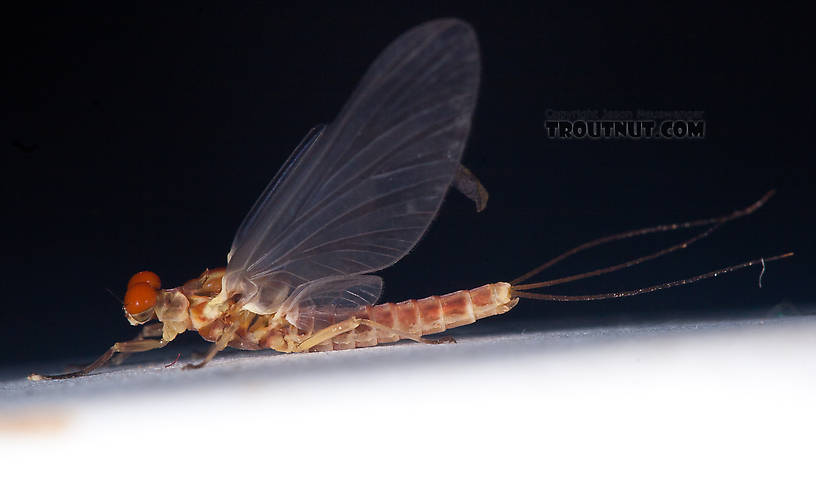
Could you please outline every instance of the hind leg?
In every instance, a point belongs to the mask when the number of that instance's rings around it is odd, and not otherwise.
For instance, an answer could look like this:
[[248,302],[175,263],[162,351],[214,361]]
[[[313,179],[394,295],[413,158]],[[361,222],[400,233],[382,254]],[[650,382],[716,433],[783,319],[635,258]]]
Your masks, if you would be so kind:
[[407,333],[378,323],[372,320],[353,317],[320,330],[299,344],[294,352],[305,352],[314,347],[324,342],[331,340],[340,335],[355,329],[361,325],[365,325],[373,329],[399,336],[402,339],[409,339],[418,342],[428,344],[434,344],[455,342],[452,337],[445,337],[435,340],[423,338],[419,335]]

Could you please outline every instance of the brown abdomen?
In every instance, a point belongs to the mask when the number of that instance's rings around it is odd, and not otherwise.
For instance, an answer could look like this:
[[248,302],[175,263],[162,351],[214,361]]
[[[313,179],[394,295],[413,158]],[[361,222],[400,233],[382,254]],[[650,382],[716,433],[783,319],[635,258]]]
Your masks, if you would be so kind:
[[[442,332],[448,329],[472,323],[481,318],[505,313],[518,303],[518,298],[512,298],[510,294],[510,284],[502,282],[489,284],[469,290],[463,290],[440,296],[433,296],[417,300],[409,300],[397,303],[386,303],[374,306],[366,306],[360,310],[359,317],[368,319],[408,335],[420,336]],[[401,338],[399,333],[376,330],[361,324],[357,329],[337,337],[331,341],[317,346],[312,350],[335,350],[371,346],[381,343],[395,342]]]

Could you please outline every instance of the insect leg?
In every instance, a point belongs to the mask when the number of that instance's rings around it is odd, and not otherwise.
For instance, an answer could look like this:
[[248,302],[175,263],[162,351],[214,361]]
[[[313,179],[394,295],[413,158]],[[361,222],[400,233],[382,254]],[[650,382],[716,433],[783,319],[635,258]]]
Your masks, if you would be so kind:
[[69,373],[54,375],[44,375],[33,373],[28,376],[28,379],[33,381],[72,378],[85,375],[107,363],[117,352],[126,353],[142,352],[164,347],[169,341],[149,339],[137,339],[125,342],[117,342],[112,346],[101,356],[91,364],[77,371]]
[[297,345],[295,352],[305,352],[314,347],[337,336],[355,329],[363,322],[363,319],[352,317],[322,329],[315,333],[307,339]]
[[223,331],[215,343],[212,345],[202,361],[195,364],[188,364],[183,367],[184,370],[196,369],[201,368],[214,358],[217,353],[224,349],[235,336],[236,332],[242,323],[242,321],[236,320],[228,328]]
[[[137,335],[133,340],[139,340],[147,338],[152,338],[161,337],[162,335],[163,324],[159,322],[148,324],[142,326]],[[119,365],[123,363],[125,359],[131,355],[131,353],[120,353],[112,358],[111,363],[113,365]]]
[[[142,326],[137,335],[131,340],[138,340],[146,338],[162,337],[162,323],[155,323]],[[114,355],[110,362],[113,365],[121,365],[127,357],[131,355],[131,353],[121,353],[117,355]],[[87,364],[69,364],[65,369],[78,368],[83,368],[89,365]]]
[[426,339],[419,335],[411,334],[406,333],[397,329],[392,328],[368,319],[363,319],[361,323],[378,330],[397,335],[403,339],[409,339],[419,343],[430,344],[455,343],[455,339],[451,336],[445,336],[438,339]]
[[485,209],[489,196],[488,192],[475,175],[465,166],[461,164],[454,178],[453,185],[459,191],[474,202],[478,213]]
[[298,345],[295,352],[305,352],[314,347],[337,336],[355,329],[361,325],[366,325],[374,329],[397,335],[403,339],[409,339],[418,342],[428,344],[434,344],[456,342],[452,337],[445,337],[435,340],[423,338],[419,335],[407,333],[381,324],[371,320],[353,317],[322,329]]

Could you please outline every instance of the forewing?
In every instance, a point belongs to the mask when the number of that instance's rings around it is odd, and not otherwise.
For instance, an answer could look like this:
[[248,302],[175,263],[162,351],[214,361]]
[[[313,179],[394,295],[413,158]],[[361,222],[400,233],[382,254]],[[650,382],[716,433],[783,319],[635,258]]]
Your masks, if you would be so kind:
[[242,223],[233,242],[223,286],[227,295],[241,294],[244,307],[258,313],[273,313],[297,286],[323,277],[366,273],[387,267],[400,259],[417,243],[437,212],[457,170],[470,127],[479,81],[479,55],[475,34],[467,24],[457,20],[439,20],[420,25],[398,38],[376,59],[335,121],[310,140],[287,162]]
[[354,276],[330,276],[306,283],[296,288],[280,307],[278,312],[285,315],[286,319],[301,330],[309,332],[318,331],[335,323],[350,317],[362,306],[376,302],[380,295],[383,283],[381,277],[370,275],[356,275]]

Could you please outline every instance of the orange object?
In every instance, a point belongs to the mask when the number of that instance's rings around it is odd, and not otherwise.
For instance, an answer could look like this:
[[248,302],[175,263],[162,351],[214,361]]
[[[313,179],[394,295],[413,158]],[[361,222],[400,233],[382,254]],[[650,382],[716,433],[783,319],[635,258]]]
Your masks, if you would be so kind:
[[155,291],[161,288],[161,282],[159,277],[156,273],[149,271],[142,271],[133,275],[130,279],[127,286],[128,291],[134,284],[141,283],[146,283],[150,285]]
[[144,282],[130,283],[125,296],[125,308],[128,313],[132,315],[143,312],[156,305],[157,291],[150,283]]

